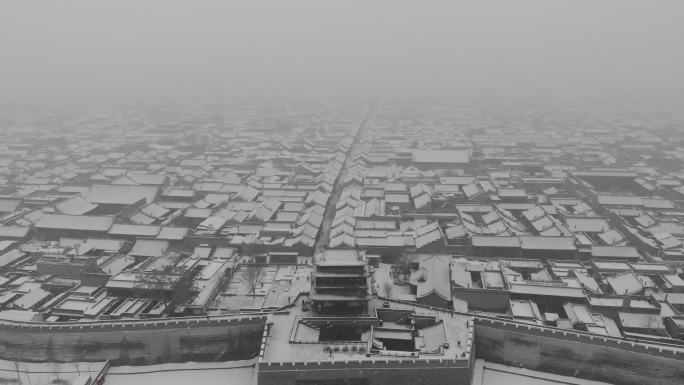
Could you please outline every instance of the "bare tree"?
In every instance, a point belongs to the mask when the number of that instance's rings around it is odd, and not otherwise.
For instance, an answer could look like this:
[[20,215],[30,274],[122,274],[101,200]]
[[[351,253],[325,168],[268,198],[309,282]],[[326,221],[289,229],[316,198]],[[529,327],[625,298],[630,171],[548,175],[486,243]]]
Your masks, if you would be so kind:
[[256,290],[263,275],[263,270],[262,266],[257,263],[253,264],[255,265],[250,265],[242,270],[242,278],[247,284],[254,299],[256,296]]
[[17,377],[17,383],[20,384],[21,384],[20,373],[20,367],[19,362],[15,360],[16,361],[13,361]]
[[231,278],[230,275],[225,272],[224,272],[219,281],[217,287],[217,291],[219,294],[223,294],[228,288],[230,283]]
[[25,364],[24,367],[24,373],[27,379],[27,382],[30,384],[28,385],[32,385],[32,379],[31,381],[30,371],[28,367],[28,364]]
[[62,369],[62,365],[56,362],[52,362],[50,365],[51,371],[54,376],[55,374],[56,380],[53,380],[53,382],[58,384],[61,383],[60,376],[61,371]]
[[411,260],[410,255],[404,254],[402,254],[399,260],[399,265],[401,273],[404,275],[404,279],[406,279],[411,270]]
[[86,352],[86,348],[82,348],[82,343],[79,343],[76,349],[75,355],[75,359],[73,363],[74,366],[77,371],[77,372],[80,377],[80,366],[81,362],[85,359]]
[[138,280],[136,284],[135,289],[139,297],[148,298],[162,302],[168,307],[172,307],[178,304],[182,304],[188,302],[195,294],[194,281],[195,271],[178,266],[170,266],[163,270],[139,272],[137,276]]

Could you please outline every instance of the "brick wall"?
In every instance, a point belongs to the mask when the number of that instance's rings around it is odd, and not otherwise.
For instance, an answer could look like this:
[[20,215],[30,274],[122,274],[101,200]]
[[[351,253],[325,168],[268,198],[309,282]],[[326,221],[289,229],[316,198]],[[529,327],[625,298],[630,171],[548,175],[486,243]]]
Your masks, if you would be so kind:
[[94,323],[57,325],[46,323],[11,323],[3,322],[0,326],[0,359],[36,362],[52,361],[63,362],[79,360],[92,361],[101,361],[108,360],[114,365],[147,365],[156,363],[193,361],[206,362],[235,360],[252,358],[258,354],[259,346],[265,323],[265,316],[245,317],[240,318],[207,320],[194,318],[172,319],[156,321],[141,321]]
[[323,361],[319,362],[274,364],[260,363],[258,371],[258,385],[296,385],[306,383],[316,383],[316,381],[338,381],[343,384],[356,382],[371,385],[413,385],[418,384],[443,385],[470,385],[472,380],[472,362],[465,360],[414,360],[408,359],[399,361],[387,360],[379,358],[372,361]]
[[668,348],[654,347],[621,339],[592,335],[584,333],[488,319],[478,318],[475,324],[475,344],[476,356],[491,362],[523,367],[535,370],[618,384],[659,384],[668,385],[681,384],[684,377],[684,353]]

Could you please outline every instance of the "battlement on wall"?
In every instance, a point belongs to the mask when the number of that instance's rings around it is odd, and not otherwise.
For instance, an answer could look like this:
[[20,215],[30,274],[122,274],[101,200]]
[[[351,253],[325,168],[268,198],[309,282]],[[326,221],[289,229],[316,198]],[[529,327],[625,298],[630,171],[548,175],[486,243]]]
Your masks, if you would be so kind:
[[259,363],[259,385],[292,385],[302,381],[311,381],[335,379],[352,383],[358,379],[370,385],[399,385],[415,383],[415,378],[420,377],[427,383],[433,384],[470,385],[472,379],[473,365],[474,360],[420,359],[384,359],[379,357],[372,360],[346,361],[339,360],[329,361],[281,363]]
[[124,320],[97,321],[81,322],[21,322],[4,320],[0,320],[0,330],[10,331],[15,332],[19,331],[34,332],[76,332],[80,333],[93,332],[97,332],[109,330],[136,330],[185,327],[200,327],[217,326],[241,323],[261,323],[265,322],[267,315],[265,314],[251,315],[222,316],[212,317],[187,317],[156,319]]
[[170,362],[185,362],[189,361],[206,362],[251,359],[259,354],[259,343],[266,325],[266,315],[203,318],[189,318],[91,323],[74,323],[60,324],[38,323],[6,323],[0,327],[0,358],[33,362],[103,361],[108,360],[116,365],[145,365]]
[[621,338],[605,336],[584,332],[522,323],[518,322],[512,322],[490,318],[475,317],[476,333],[478,327],[488,327],[508,330],[531,335],[544,336],[575,343],[577,342],[621,349],[652,355],[657,355],[669,358],[673,358],[684,361],[684,346],[671,346],[657,345],[627,340]]
[[469,367],[469,355],[467,359],[422,358],[411,358],[407,357],[403,359],[399,358],[375,357],[371,359],[357,360],[329,360],[292,362],[266,363],[260,363],[260,371],[303,370],[323,370],[332,368],[341,370],[348,369],[355,369],[404,368],[410,366],[429,368],[465,368]]
[[645,343],[575,331],[480,317],[475,318],[475,347],[476,357],[491,362],[591,380],[634,385],[649,383],[655,378],[659,379],[659,384],[680,384],[684,374],[684,352],[680,347]]

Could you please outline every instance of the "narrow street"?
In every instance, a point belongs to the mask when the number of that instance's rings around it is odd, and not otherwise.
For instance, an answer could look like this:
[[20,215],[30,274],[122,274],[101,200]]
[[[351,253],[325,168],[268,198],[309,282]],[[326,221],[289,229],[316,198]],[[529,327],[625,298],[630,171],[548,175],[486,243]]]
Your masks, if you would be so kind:
[[373,110],[373,106],[369,106],[360,124],[359,129],[354,137],[354,141],[345,155],[345,161],[342,169],[338,177],[335,182],[332,193],[325,210],[324,217],[319,236],[315,244],[314,251],[314,260],[328,246],[332,224],[336,211],[335,207],[340,198],[343,188],[343,183],[346,177],[348,170],[352,164],[352,159],[351,155],[354,151],[357,145],[362,132],[365,128],[369,118]]

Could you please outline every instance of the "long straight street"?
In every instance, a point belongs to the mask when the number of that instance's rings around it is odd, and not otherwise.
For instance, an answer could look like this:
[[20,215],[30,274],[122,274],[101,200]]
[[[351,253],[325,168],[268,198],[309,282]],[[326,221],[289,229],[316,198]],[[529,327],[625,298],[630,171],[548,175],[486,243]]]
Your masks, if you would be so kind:
[[345,155],[345,161],[342,169],[336,181],[330,198],[325,211],[324,218],[318,238],[315,244],[314,258],[325,249],[329,243],[332,224],[336,210],[336,205],[340,198],[343,188],[343,184],[349,169],[352,165],[353,160],[352,155],[359,143],[362,132],[365,128],[373,110],[373,104],[366,111],[353,140],[352,144]]

